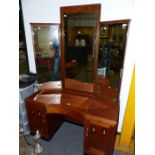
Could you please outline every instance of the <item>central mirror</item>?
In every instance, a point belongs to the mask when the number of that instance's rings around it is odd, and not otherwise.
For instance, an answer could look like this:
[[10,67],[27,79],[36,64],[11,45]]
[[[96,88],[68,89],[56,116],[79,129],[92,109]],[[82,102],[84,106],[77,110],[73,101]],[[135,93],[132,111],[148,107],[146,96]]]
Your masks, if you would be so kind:
[[97,52],[96,54],[97,49],[96,49],[98,42],[97,35],[99,26],[100,8],[100,4],[97,4],[93,5],[82,5],[65,7],[61,7],[61,35],[62,33],[61,40],[61,50],[62,54],[61,58],[62,80],[62,84],[64,88],[68,89],[72,89],[80,91],[89,92],[94,92],[94,83],[96,75],[97,61]]

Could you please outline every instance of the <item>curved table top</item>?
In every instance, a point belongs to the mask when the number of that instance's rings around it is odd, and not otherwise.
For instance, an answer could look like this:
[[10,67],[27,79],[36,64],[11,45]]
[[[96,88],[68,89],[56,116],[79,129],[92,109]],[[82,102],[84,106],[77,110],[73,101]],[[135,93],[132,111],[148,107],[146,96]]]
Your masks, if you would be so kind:
[[31,102],[33,105],[33,103],[37,106],[41,105],[42,107],[43,105],[47,114],[58,114],[79,116],[79,120],[82,122],[84,121],[83,118],[88,116],[93,118],[94,119],[106,122],[113,124],[111,125],[117,124],[118,118],[119,109],[116,98],[114,97],[107,97],[107,94],[103,95],[103,97],[95,96],[97,95],[89,96],[88,96],[84,94],[77,94],[65,91],[60,87],[61,82],[49,82],[42,85],[41,84],[40,91],[32,95],[26,99],[26,102]]

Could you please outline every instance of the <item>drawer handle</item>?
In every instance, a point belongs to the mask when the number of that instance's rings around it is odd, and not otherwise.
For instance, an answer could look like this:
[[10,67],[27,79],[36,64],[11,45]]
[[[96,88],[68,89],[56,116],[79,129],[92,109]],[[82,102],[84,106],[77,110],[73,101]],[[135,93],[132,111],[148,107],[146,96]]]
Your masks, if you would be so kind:
[[93,127],[92,131],[95,132],[95,127]]
[[34,113],[33,109],[31,113],[34,114]]
[[86,136],[88,136],[88,132],[89,128],[87,128],[86,131]]
[[68,102],[67,105],[68,106],[70,106],[72,104]]
[[42,115],[40,114],[42,113],[38,112],[38,116]]
[[38,96],[37,94],[34,98],[34,101],[36,101]]
[[104,128],[102,133],[104,137],[106,134],[106,130]]
[[116,102],[116,98],[114,98],[113,101]]

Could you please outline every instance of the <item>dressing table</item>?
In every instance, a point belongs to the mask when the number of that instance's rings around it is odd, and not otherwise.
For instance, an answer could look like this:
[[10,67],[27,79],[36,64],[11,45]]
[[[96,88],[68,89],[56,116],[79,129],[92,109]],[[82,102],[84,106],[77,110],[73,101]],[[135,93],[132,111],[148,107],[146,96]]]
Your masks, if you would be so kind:
[[[65,120],[79,124],[84,126],[84,148],[83,152],[92,155],[112,155],[114,146],[116,132],[118,121],[119,110],[118,101],[118,90],[111,87],[109,82],[107,78],[102,76],[97,76],[98,49],[99,47],[99,25],[100,9],[101,7],[99,3],[94,5],[84,5],[64,7],[60,7],[61,15],[61,75],[62,81],[53,82],[47,82],[40,85],[39,91],[35,93],[25,99],[27,112],[31,133],[35,133],[37,129],[41,134],[42,138],[49,140],[55,133],[64,121]],[[66,71],[64,66],[67,62],[65,56],[69,39],[72,40],[72,38],[69,38],[69,32],[74,29],[74,20],[83,22],[84,18],[90,19],[89,23],[96,23],[91,25],[93,34],[93,38],[92,42],[94,42],[92,49],[93,52],[88,55],[88,64],[92,65],[92,81],[88,83],[85,78],[75,77],[71,79],[67,77]],[[85,24],[81,23],[79,27],[80,31],[83,31],[81,27],[89,27]],[[81,67],[86,68],[87,66],[83,66]],[[82,68],[79,69],[81,72]]]
[[[82,94],[78,92],[74,91],[74,92],[64,90],[60,87],[61,83],[59,82],[48,82],[43,84],[40,88],[41,90],[27,98],[26,101],[27,114],[28,116],[30,129],[33,134],[38,130],[39,130],[43,138],[48,139],[52,137],[59,127],[60,127],[64,120],[70,121],[84,126],[84,152],[91,154],[98,154],[98,152],[103,152],[107,155],[112,154],[114,145],[116,128],[117,128],[118,116],[119,111],[117,101],[117,91],[113,90],[114,89],[108,87],[107,83],[99,84],[103,95],[99,92],[98,96],[93,94],[89,95],[82,93]],[[91,86],[87,85],[83,89],[83,90],[87,88],[91,90]],[[74,81],[68,85],[74,86]]]

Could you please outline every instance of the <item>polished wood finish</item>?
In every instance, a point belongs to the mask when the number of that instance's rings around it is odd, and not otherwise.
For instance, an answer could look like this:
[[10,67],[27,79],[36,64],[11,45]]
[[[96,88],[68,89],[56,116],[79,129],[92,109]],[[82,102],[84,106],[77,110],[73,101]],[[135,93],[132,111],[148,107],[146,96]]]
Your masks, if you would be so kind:
[[120,20],[116,20],[108,21],[100,22],[100,25],[109,24],[123,24],[121,23],[125,24],[129,24],[130,20],[131,19],[124,19]]
[[38,25],[42,26],[55,25],[59,25],[59,23],[29,23],[33,26],[38,26]]
[[[65,82],[66,81],[65,78],[65,59],[64,61],[65,55],[65,43],[64,36],[65,38],[64,27],[64,22],[63,17],[64,19],[64,14],[75,13],[96,13],[97,17],[96,20],[97,24],[96,22],[95,42],[94,59],[93,76],[93,81],[92,85],[93,89],[93,94],[95,90],[94,88],[94,84],[96,80],[97,62],[98,57],[98,53],[99,37],[99,24],[100,16],[101,4],[91,4],[89,5],[84,5],[68,6],[62,7],[60,8],[61,14],[60,19],[61,17],[61,23],[60,27],[61,33],[61,73],[62,87],[65,89],[71,89],[81,91],[81,87],[75,87],[77,88],[70,87],[72,88],[65,87],[68,86]],[[87,91],[90,89],[85,89],[85,92],[90,93],[92,93],[92,91]],[[78,81],[77,82],[78,84]]]
[[52,115],[52,114],[49,115],[46,111],[46,107],[40,102],[33,102],[32,98],[33,98],[38,94],[41,92],[38,92],[34,94],[30,98],[26,100],[26,105],[27,113],[29,121],[29,126],[32,134],[36,133],[36,130],[39,130],[40,133],[43,138],[48,139],[52,136],[53,136],[57,129],[59,128],[63,121],[63,115],[57,114]]
[[[113,151],[114,142],[115,138],[115,134],[117,127],[118,117],[119,107],[118,109],[117,95],[118,95],[114,89],[110,88],[107,80],[103,79],[97,83],[107,87],[102,95],[90,95],[74,91],[67,91],[60,88],[60,82],[48,82],[40,85],[40,90],[32,95],[26,99],[26,106],[31,133],[35,133],[37,129],[39,130],[43,138],[48,139],[53,136],[56,131],[60,126],[64,120],[71,121],[79,124],[84,126],[84,152],[90,154],[100,154],[111,155]],[[51,88],[46,86],[51,85]],[[92,90],[91,86],[89,89]]]
[[[91,154],[93,152],[101,152],[107,155],[111,155],[113,151],[112,147],[113,148],[114,147],[113,144],[115,139],[116,125],[111,125],[108,123],[107,123],[97,120],[89,119],[89,118],[85,120],[85,130],[84,149],[85,151]],[[94,150],[94,151],[92,150],[93,148]]]
[[97,71],[99,35],[99,23],[97,23],[96,32],[96,36],[95,40],[96,44],[95,51],[95,56],[93,70],[94,70],[93,77],[93,83],[85,83],[72,79],[65,78],[65,73],[64,50],[64,30],[63,15],[66,13],[88,13],[96,12],[99,20],[100,14],[100,10],[101,6],[102,5],[98,4],[93,5],[84,5],[64,7],[60,7],[61,15],[61,74],[62,81],[44,83],[39,85],[39,91],[35,93],[29,97],[25,100],[29,123],[31,132],[34,133],[38,129],[41,133],[42,138],[48,139],[53,136],[56,131],[60,126],[64,120],[70,121],[84,126],[84,153],[91,155],[112,155],[114,145],[115,137],[118,121],[119,108],[118,103],[118,90],[110,87],[109,81],[105,78],[97,76]]
[[74,89],[75,91],[79,91],[93,93],[94,85],[91,83],[85,83],[72,79],[70,79],[66,78],[65,81],[65,87],[66,87],[72,90]]
[[62,89],[62,86],[61,81],[57,81],[53,82],[49,81],[51,82],[48,82],[41,84],[38,85],[38,89],[41,90],[45,90],[43,91],[47,90],[45,91],[49,90],[53,91],[54,90],[58,90],[58,91]]

